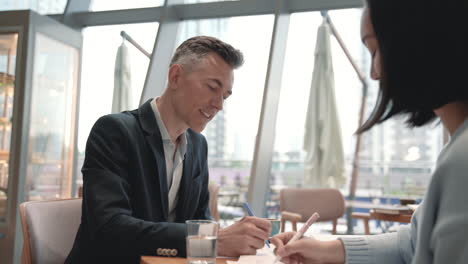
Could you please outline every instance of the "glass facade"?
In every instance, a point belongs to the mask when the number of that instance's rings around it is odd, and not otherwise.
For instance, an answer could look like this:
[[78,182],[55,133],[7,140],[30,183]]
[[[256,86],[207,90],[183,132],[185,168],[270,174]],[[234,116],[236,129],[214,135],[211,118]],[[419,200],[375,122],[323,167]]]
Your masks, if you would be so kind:
[[236,71],[232,96],[226,100],[223,111],[219,112],[215,118],[208,124],[203,133],[207,139],[208,147],[210,180],[218,183],[221,187],[220,195],[221,199],[220,204],[235,205],[233,210],[220,210],[222,219],[241,215],[243,210],[237,206],[241,201],[245,202],[255,145],[255,140],[258,127],[269,53],[274,16],[268,15],[263,16],[239,17],[233,18],[186,21],[182,23],[177,46],[186,39],[196,35],[207,35],[216,37],[232,45],[243,52],[245,61],[244,65]]
[[90,10],[93,11],[105,11],[110,10],[129,9],[136,8],[155,7],[160,6],[164,4],[164,0],[134,0],[130,1],[126,0],[111,0],[113,1],[105,0],[93,0],[91,1]]
[[157,23],[140,23],[136,24],[90,27],[83,30],[84,39],[83,44],[83,62],[81,84],[81,93],[80,97],[81,105],[79,115],[80,122],[78,136],[78,163],[76,169],[78,183],[81,183],[81,169],[84,158],[85,145],[90,131],[95,121],[103,115],[111,113],[114,84],[114,73],[117,50],[122,43],[127,46],[131,79],[132,101],[130,110],[138,107],[141,93],[143,88],[150,59],[137,49],[130,43],[122,39],[120,32],[124,31],[129,35],[143,48],[151,54],[153,48],[159,24]]
[[35,11],[41,14],[59,14],[64,12],[68,0],[0,0],[0,11],[30,9]]
[[238,0],[184,0],[184,3],[192,4],[195,3],[200,3],[217,2],[221,2],[236,1],[240,1]]
[[34,52],[33,83],[29,140],[30,145],[26,184],[25,200],[39,200],[71,197],[71,192],[74,146],[74,135],[76,122],[74,118],[77,100],[77,90],[79,53],[77,49],[50,38],[37,32]]
[[[316,54],[316,47],[318,31],[323,22],[320,12],[305,12],[303,13],[293,13],[291,16],[285,60],[276,128],[274,149],[271,172],[270,184],[271,188],[268,194],[268,213],[275,216],[279,215],[279,191],[286,187],[328,187],[326,186],[307,186],[304,179],[308,172],[305,168],[311,164],[306,164],[307,153],[304,146],[306,129],[307,115],[309,101],[318,102],[315,98],[310,98],[312,79]],[[357,127],[359,106],[362,92],[362,85],[352,67],[335,38],[331,34],[330,39],[335,97],[342,138],[344,154],[347,159],[345,175],[350,176],[350,162],[354,149],[354,139],[353,132]],[[359,38],[360,10],[354,9],[330,11],[330,16],[351,54],[361,56],[362,47]],[[335,186],[345,190],[345,186]],[[315,177],[313,174],[306,177]]]
[[5,222],[9,179],[9,164],[11,144],[11,124],[14,94],[15,90],[15,71],[17,54],[18,38],[18,33],[0,33],[0,222]]
[[[397,118],[377,126],[364,134],[360,153],[359,172],[357,195],[369,201],[376,198],[391,197],[404,197],[421,198],[428,183],[438,154],[442,147],[442,131],[440,127],[411,129],[406,126],[403,121]],[[313,70],[317,30],[323,20],[320,12],[292,13],[290,25],[278,114],[272,170],[270,203],[274,203],[281,188],[304,186],[306,152],[303,147],[305,130],[306,116]],[[362,91],[362,85],[356,73],[335,38],[331,35],[331,42],[336,100],[345,156],[345,175],[349,182],[343,186],[339,186],[344,194],[348,194],[356,137],[353,132],[357,129]],[[360,40],[360,9],[329,11],[332,22],[358,65],[364,72],[370,84],[365,117],[369,115],[373,108],[377,99],[378,83],[369,79],[370,56]],[[324,185],[315,187],[329,187]]]
[[[304,161],[306,154],[304,150],[304,143],[306,116],[314,66],[317,31],[323,20],[320,12],[292,13],[283,76],[276,132],[275,151],[272,165],[273,185],[296,186],[302,186],[304,174]],[[340,122],[345,155],[350,159],[354,150],[354,138],[353,133],[357,126],[362,85],[348,60],[333,36],[331,36],[331,49],[333,64],[336,103]],[[329,12],[329,13],[337,29],[353,55],[361,55],[362,49],[359,38],[359,24],[360,10],[351,9]]]

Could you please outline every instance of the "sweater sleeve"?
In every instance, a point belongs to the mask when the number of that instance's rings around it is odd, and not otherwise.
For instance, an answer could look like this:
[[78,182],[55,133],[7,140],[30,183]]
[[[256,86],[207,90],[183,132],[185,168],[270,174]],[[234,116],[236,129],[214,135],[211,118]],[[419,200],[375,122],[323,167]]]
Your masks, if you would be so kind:
[[375,263],[384,264],[391,264],[410,263],[413,249],[411,242],[411,228],[408,226],[400,226],[397,232],[387,233],[378,235],[360,236],[344,236],[340,238],[344,245],[346,253],[346,264],[371,264]]
[[[436,205],[431,208],[433,212],[428,213],[429,220],[424,227],[428,230],[433,226],[432,233],[428,232],[428,239],[422,244],[427,247],[428,255],[432,255],[433,259],[433,263],[468,263],[468,209],[467,211],[468,197],[467,193],[468,179],[467,175],[468,167],[466,164],[466,155],[451,156],[448,164],[434,176],[434,185],[431,193],[433,200],[427,199]],[[424,247],[420,247],[420,252],[422,256],[425,252]]]

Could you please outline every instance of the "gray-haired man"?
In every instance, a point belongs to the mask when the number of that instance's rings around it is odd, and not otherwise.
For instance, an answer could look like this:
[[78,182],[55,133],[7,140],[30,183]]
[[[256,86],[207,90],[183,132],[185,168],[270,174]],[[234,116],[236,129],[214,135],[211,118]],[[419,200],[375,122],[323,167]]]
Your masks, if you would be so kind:
[[[186,228],[184,222],[189,219],[207,219],[211,218],[208,206],[209,197],[208,188],[207,145],[205,138],[200,134],[206,125],[223,107],[223,103],[232,93],[234,70],[243,64],[243,54],[231,46],[215,38],[201,36],[186,40],[177,48],[170,65],[167,88],[161,96],[148,101],[136,110],[101,117],[95,124],[88,139],[83,168],[83,218],[73,248],[65,263],[92,263],[105,261],[109,263],[139,263],[140,255],[186,256],[185,247]],[[244,254],[254,254],[255,250],[262,247],[270,232],[271,226],[267,220],[247,216],[239,222],[219,231],[218,240],[218,255],[237,256]]]

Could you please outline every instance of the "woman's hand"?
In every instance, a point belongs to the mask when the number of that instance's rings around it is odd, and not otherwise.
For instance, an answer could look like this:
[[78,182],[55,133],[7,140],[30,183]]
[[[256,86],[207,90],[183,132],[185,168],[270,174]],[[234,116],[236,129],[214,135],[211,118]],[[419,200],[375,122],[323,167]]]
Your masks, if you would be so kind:
[[287,244],[292,237],[294,236],[295,232],[289,232],[285,233],[282,233],[272,238],[272,242],[276,247],[276,254],[282,258],[281,261],[287,264],[300,264],[298,263],[306,264],[329,263],[345,263],[345,253],[343,244],[340,240],[326,241],[320,241],[313,238],[308,238],[304,237],[296,241]]

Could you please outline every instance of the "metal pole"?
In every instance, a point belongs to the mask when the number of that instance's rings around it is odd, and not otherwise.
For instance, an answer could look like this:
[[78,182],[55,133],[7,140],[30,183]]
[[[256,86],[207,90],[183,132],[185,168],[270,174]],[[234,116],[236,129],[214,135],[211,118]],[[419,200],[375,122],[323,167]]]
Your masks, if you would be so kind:
[[352,57],[344,42],[340,36],[329,15],[327,11],[321,11],[322,16],[326,19],[326,21],[329,25],[332,32],[346,56],[349,61],[356,72],[358,76],[358,77],[363,84],[363,85],[367,87],[367,81],[365,77],[365,75],[358,66],[357,64]]
[[142,47],[132,38],[124,31],[121,31],[120,35],[126,40],[136,47],[139,50],[145,55],[149,58],[151,58],[151,53],[148,52]]

